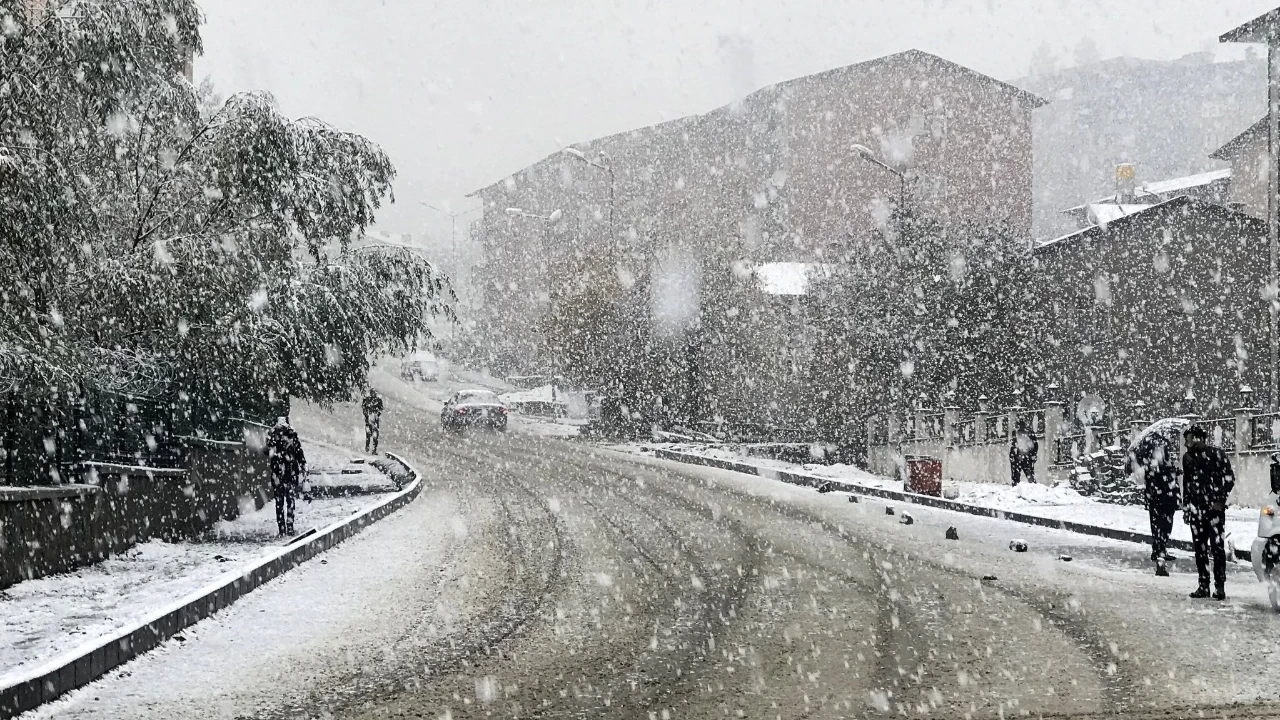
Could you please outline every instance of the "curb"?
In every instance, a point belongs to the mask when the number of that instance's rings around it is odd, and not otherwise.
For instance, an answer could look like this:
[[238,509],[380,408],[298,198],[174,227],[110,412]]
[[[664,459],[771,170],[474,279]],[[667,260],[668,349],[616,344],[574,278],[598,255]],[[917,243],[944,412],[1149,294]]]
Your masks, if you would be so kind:
[[421,489],[421,479],[416,469],[397,455],[385,455],[403,468],[397,481],[404,489],[380,503],[330,525],[265,557],[147,617],[104,637],[95,638],[79,648],[65,652],[35,667],[15,681],[0,688],[0,718],[8,719],[31,710],[68,692],[85,686],[114,669],[158,646],[180,631],[231,605],[240,598],[315,556],[334,547],[414,500]]
[[[800,486],[817,488],[822,485],[833,484],[852,494],[874,497],[1025,524],[1115,540],[1150,545],[1153,539],[1151,535],[1139,532],[1103,527],[974,505],[935,497],[856,484],[844,481],[761,467],[744,463],[657,448],[653,448],[656,458],[678,462],[700,465],[762,477]],[[1191,541],[1169,538],[1168,547],[1194,553]],[[1251,561],[1251,550],[1233,548],[1236,558],[1247,562]]]

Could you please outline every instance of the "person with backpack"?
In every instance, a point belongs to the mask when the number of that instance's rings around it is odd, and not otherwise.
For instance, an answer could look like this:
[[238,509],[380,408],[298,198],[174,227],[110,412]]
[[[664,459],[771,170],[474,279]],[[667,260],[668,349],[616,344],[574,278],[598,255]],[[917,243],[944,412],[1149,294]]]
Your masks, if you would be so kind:
[[295,507],[295,499],[306,472],[306,459],[300,440],[295,430],[289,425],[286,417],[279,417],[274,427],[269,430],[266,444],[269,460],[269,465],[276,510],[279,536],[290,536],[294,535]]
[[1208,444],[1208,432],[1201,426],[1192,426],[1184,433],[1187,449],[1183,457],[1184,499],[1184,520],[1191,530],[1197,565],[1198,587],[1190,596],[1194,598],[1210,598],[1209,582],[1210,578],[1209,562],[1212,558],[1213,600],[1225,600],[1226,559],[1224,537],[1226,501],[1234,488],[1235,478],[1227,453]]

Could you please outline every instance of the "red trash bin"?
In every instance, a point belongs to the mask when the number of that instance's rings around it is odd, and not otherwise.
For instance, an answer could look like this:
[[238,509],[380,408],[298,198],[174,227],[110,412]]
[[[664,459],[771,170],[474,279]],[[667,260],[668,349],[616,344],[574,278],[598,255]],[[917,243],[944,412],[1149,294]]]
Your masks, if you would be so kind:
[[907,486],[907,491],[918,494],[942,497],[942,460],[920,456],[908,456],[906,462],[908,471]]

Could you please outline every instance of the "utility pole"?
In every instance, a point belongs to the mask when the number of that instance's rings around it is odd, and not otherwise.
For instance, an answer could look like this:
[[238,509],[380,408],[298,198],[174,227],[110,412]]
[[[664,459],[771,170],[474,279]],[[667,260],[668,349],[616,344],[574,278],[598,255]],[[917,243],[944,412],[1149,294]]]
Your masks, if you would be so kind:
[[1267,178],[1267,220],[1269,255],[1268,298],[1270,347],[1268,408],[1273,411],[1280,409],[1280,337],[1280,8],[1276,8],[1221,35],[1219,42],[1259,43],[1267,46],[1268,83],[1267,88],[1268,167]]
[[[456,264],[457,269],[461,271],[463,264],[459,255],[456,232],[456,222],[458,217],[474,212],[478,211],[482,208],[474,208],[467,210],[452,212],[435,206],[424,201],[418,201],[421,205],[449,217],[451,221],[451,228],[450,239],[451,253]],[[472,305],[471,301],[470,278],[468,278],[468,288],[466,292],[466,299],[465,304],[470,311]]]

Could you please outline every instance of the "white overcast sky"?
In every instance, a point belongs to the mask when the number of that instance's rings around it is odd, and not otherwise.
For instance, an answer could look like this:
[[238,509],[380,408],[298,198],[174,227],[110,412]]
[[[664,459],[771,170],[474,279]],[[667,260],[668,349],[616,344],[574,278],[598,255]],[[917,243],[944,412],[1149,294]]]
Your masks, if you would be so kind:
[[420,201],[457,209],[472,206],[462,197],[570,143],[717,107],[751,90],[770,83],[915,47],[1008,81],[1026,74],[1033,50],[1047,41],[1068,65],[1081,38],[1092,37],[1103,55],[1169,59],[1215,46],[1217,35],[1280,4],[1280,0],[379,0],[203,0],[205,55],[196,61],[197,79],[209,75],[222,93],[259,89],[271,91],[290,116],[314,116],[380,142],[397,165],[396,204],[379,214],[379,228],[394,232],[448,234],[448,221],[419,205]]

